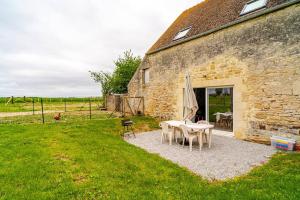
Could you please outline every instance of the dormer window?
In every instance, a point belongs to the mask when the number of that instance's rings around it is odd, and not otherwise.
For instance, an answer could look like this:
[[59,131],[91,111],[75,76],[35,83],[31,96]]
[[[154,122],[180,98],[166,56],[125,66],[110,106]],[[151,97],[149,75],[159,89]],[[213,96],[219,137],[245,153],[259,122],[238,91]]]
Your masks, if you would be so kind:
[[191,27],[184,29],[178,32],[174,38],[173,40],[176,41],[174,40],[178,40],[184,38],[188,33],[191,29]]
[[268,1],[269,0],[253,0],[249,2],[244,6],[244,7],[241,13],[240,14],[240,15],[244,15],[255,11],[265,7]]

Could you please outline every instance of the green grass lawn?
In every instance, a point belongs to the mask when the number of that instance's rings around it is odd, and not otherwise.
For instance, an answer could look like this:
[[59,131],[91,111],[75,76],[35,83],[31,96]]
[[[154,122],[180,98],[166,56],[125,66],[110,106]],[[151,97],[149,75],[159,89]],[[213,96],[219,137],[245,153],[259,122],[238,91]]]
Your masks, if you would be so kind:
[[[154,154],[150,154],[141,149],[124,142],[119,135],[121,130],[120,119],[90,120],[41,124],[29,124],[25,125],[11,124],[0,125],[0,199],[239,199],[300,199],[300,154],[293,153],[289,154],[282,153],[276,155],[267,165],[255,169],[246,176],[224,182],[215,182],[211,183],[172,163]],[[157,121],[150,118],[133,118],[136,130],[149,130],[157,128]]]
[[[25,124],[42,123],[42,115],[40,114],[37,114],[33,115],[24,115],[5,117],[1,117],[0,120],[0,124]],[[89,111],[74,111],[70,112],[62,112],[60,122],[68,122],[73,121],[71,122],[77,123],[83,120],[88,120],[90,119],[90,115]],[[97,111],[93,110],[91,114],[91,118],[94,119],[106,119],[110,116],[110,112]],[[44,122],[47,123],[53,123],[55,122],[54,117],[56,114],[57,116],[58,110],[57,112],[44,114]]]

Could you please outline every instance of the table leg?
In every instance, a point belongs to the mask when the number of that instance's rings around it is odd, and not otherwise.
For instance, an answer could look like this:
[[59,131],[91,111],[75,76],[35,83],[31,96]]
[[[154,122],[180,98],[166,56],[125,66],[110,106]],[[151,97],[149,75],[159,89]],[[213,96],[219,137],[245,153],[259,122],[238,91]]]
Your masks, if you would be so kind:
[[176,135],[177,129],[174,128],[173,137],[173,138],[175,141],[175,143],[177,143],[177,139]]
[[209,148],[211,148],[211,144],[212,136],[212,129],[209,129]]
[[175,134],[175,129],[173,126],[172,129],[171,134],[169,134],[169,145],[173,145],[172,144],[173,135]]
[[198,136],[199,144],[199,148],[201,152],[202,150],[203,140],[203,136],[202,132],[199,132]]

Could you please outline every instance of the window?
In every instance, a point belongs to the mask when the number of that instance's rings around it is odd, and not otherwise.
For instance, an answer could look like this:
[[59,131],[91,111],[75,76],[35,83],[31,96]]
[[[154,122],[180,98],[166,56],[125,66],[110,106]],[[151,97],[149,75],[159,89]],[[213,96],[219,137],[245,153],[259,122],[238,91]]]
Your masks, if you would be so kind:
[[144,84],[145,84],[149,83],[150,79],[149,69],[145,69],[143,70],[144,74]]
[[173,40],[177,40],[182,38],[186,36],[189,31],[190,31],[191,27],[188,28],[183,30],[182,30],[176,34],[176,35]]
[[257,10],[262,8],[266,6],[268,0],[253,0],[249,2],[244,6],[244,7],[241,13],[239,14],[242,15],[243,15]]

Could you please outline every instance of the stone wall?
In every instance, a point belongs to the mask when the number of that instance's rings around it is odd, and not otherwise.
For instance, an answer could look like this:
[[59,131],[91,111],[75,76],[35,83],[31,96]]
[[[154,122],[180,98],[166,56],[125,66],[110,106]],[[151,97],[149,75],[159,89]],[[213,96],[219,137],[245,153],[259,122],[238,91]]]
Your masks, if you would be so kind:
[[[264,137],[268,137],[273,134],[293,136],[297,138],[300,134],[300,7],[298,3],[287,8],[245,22],[222,30],[151,55],[147,55],[129,85],[129,95],[145,96],[145,114],[168,119],[173,118],[181,119],[182,114],[184,78],[184,74],[188,69],[191,75],[192,83],[195,88],[223,86],[234,86],[233,129],[236,137],[241,138],[257,135]],[[150,71],[150,82],[144,85],[142,73],[148,67]]]

